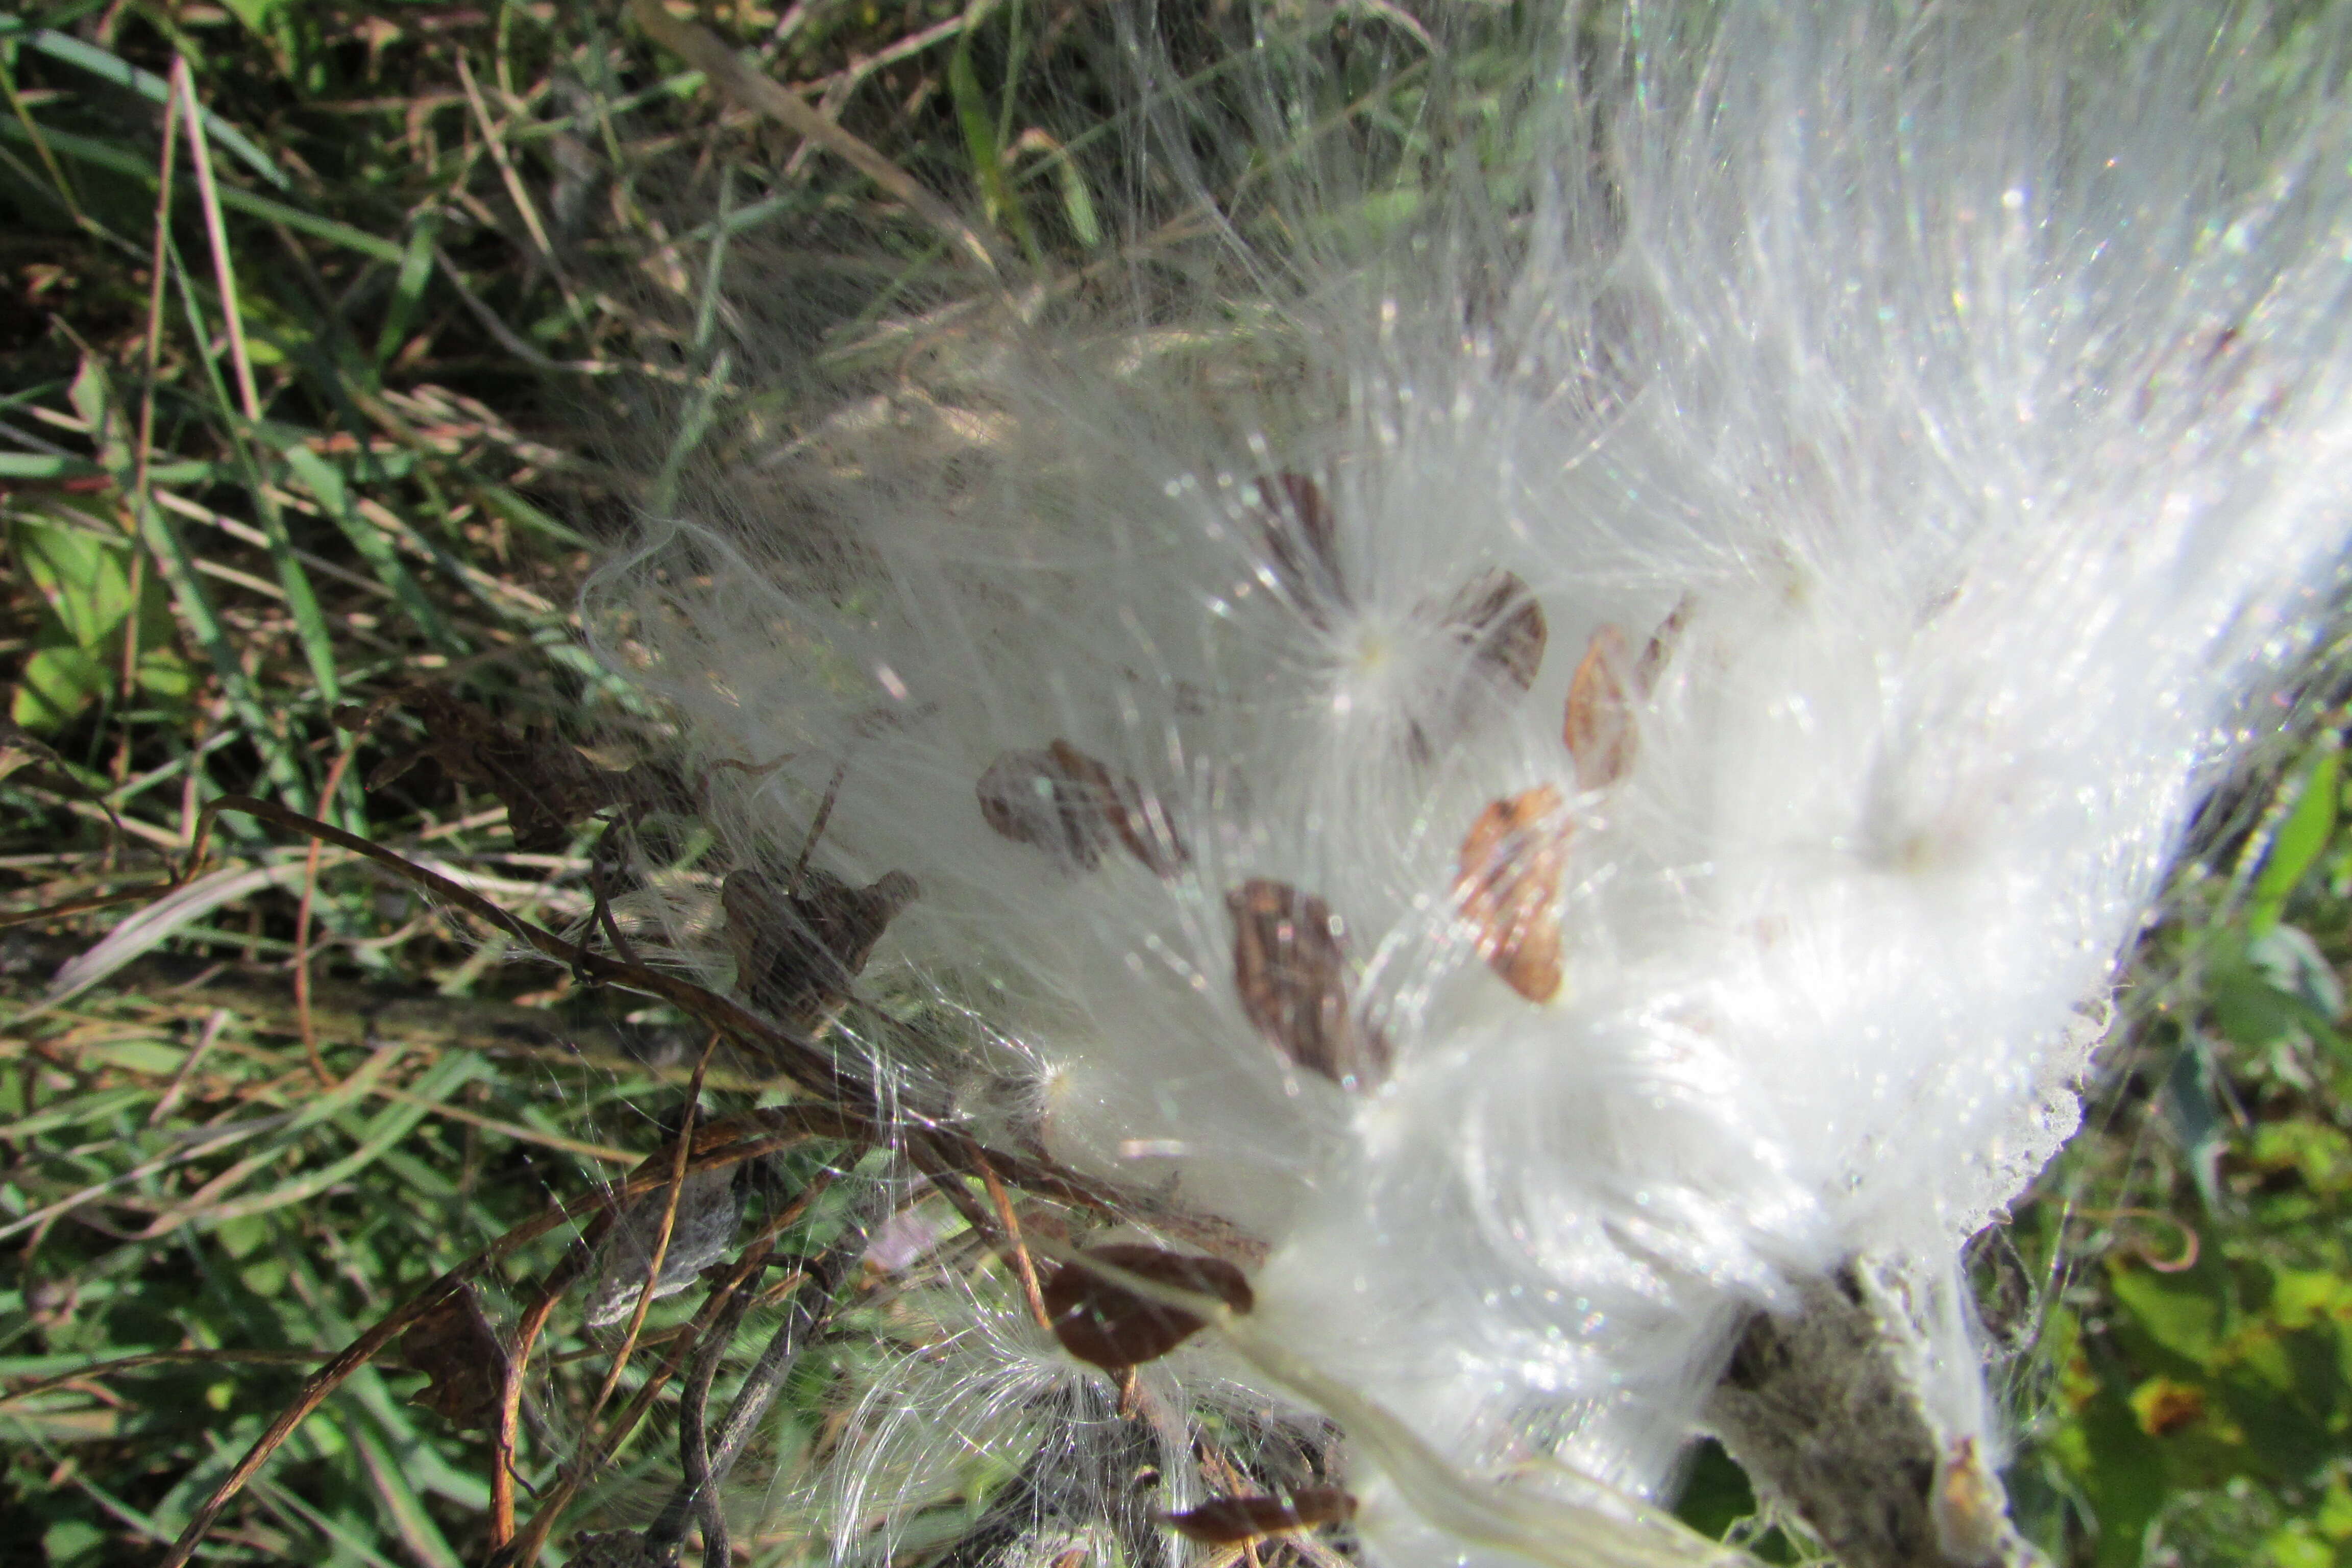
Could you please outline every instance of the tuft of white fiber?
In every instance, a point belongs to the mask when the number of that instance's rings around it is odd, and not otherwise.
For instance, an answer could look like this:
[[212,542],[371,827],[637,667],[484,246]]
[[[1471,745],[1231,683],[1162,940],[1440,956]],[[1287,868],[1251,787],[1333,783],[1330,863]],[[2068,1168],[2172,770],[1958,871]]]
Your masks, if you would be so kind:
[[[968,1023],[960,1054],[878,1062],[910,1108],[1137,1194],[1247,1269],[1255,1307],[1146,1370],[1178,1458],[1188,1412],[1249,1405],[1330,1420],[1369,1561],[1629,1563],[1704,1553],[1647,1515],[1703,1431],[1759,1452],[1717,1392],[1763,1322],[1784,1348],[1842,1311],[1913,1405],[1941,1467],[1925,1499],[1940,1562],[1996,1562],[2022,1551],[1974,1496],[2001,1459],[1957,1259],[2070,1135],[2113,984],[2201,796],[2252,741],[2335,606],[2352,509],[2352,133],[2342,7],[1663,0],[1508,28],[1500,11],[1266,5],[1222,75],[1178,61],[1170,16],[1123,13],[1116,63],[1135,95],[1119,261],[920,300],[904,360],[801,409],[789,431],[708,475],[592,593],[614,664],[668,703],[732,865],[789,868],[839,770],[812,865],[860,888],[899,871],[915,882],[858,981],[865,994],[927,997]],[[1092,1381],[1007,1293],[923,1363],[924,1399],[995,1432],[1034,1431],[1052,1386]],[[844,1559],[889,1549],[874,1499],[921,1493],[905,1429],[832,1451]],[[1802,1479],[1760,1477],[1811,1513]],[[1371,97],[1402,128],[1349,119]]]

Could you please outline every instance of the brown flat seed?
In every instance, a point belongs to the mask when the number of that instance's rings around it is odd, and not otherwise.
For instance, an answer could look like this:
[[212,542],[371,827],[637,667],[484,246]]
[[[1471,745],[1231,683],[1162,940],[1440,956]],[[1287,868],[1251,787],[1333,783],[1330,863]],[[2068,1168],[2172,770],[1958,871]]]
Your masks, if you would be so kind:
[[1629,771],[1635,757],[1638,739],[1628,688],[1627,647],[1623,631],[1613,626],[1603,626],[1593,634],[1584,657],[1572,677],[1566,707],[1564,739],[1575,763],[1579,785],[1585,790],[1600,789],[1616,782]]
[[1357,1504],[1352,1495],[1335,1488],[1307,1488],[1295,1490],[1287,1500],[1275,1497],[1232,1497],[1216,1499],[1181,1513],[1166,1516],[1165,1523],[1187,1538],[1211,1545],[1235,1545],[1277,1532],[1343,1521],[1353,1517]]
[[1065,741],[1056,739],[1045,751],[1003,752],[982,775],[975,790],[983,818],[998,836],[1044,850],[1068,870],[1093,870],[1113,837],[1156,876],[1171,876],[1189,862],[1189,850],[1155,802],[1148,802],[1137,784]]
[[981,777],[976,791],[983,820],[1001,837],[1044,850],[1068,870],[1095,868],[1110,832],[1101,804],[1082,778],[1073,777],[1055,751],[1003,752]]
[[1648,640],[1633,671],[1633,689],[1638,695],[1646,697],[1654,688],[1656,679],[1671,658],[1679,642],[1681,634],[1696,607],[1696,601],[1693,595],[1685,593]]
[[1236,988],[1245,1012],[1268,1041],[1298,1066],[1319,1073],[1348,1089],[1367,1087],[1384,1074],[1388,1057],[1386,1043],[1377,1031],[1358,1029],[1351,1016],[1348,994],[1349,966],[1342,928],[1324,900],[1279,881],[1255,878],[1226,896],[1236,926],[1234,953]]
[[1517,993],[1530,1001],[1546,1002],[1558,994],[1562,979],[1559,900],[1570,827],[1557,818],[1562,798],[1557,787],[1548,784],[1490,804],[1478,816],[1460,847],[1455,898],[1465,918],[1476,929],[1479,955]]
[[1260,526],[1273,573],[1290,601],[1318,626],[1328,626],[1330,606],[1347,607],[1350,599],[1337,557],[1335,518],[1316,481],[1300,475],[1282,473],[1255,481],[1259,497]]
[[1492,569],[1469,581],[1455,596],[1444,617],[1444,624],[1474,649],[1474,665],[1481,672],[1502,678],[1524,691],[1531,687],[1539,670],[1548,638],[1548,626],[1541,608],[1524,581],[1507,570]]
[[1055,741],[1048,753],[1066,776],[1079,782],[1124,847],[1142,866],[1161,877],[1172,876],[1189,862],[1189,850],[1155,803],[1147,803],[1139,786],[1129,777],[1115,774],[1105,765],[1062,740]]
[[1221,1300],[1234,1311],[1246,1312],[1254,1307],[1254,1295],[1242,1270],[1223,1259],[1174,1252],[1147,1244],[1114,1243],[1089,1248],[1059,1268],[1043,1285],[1042,1298],[1054,1334],[1065,1349],[1082,1361],[1114,1371],[1147,1363],[1168,1353],[1205,1326],[1204,1319],[1181,1309],[1145,1299],[1097,1272],[1089,1264],[1107,1265],[1162,1287]]

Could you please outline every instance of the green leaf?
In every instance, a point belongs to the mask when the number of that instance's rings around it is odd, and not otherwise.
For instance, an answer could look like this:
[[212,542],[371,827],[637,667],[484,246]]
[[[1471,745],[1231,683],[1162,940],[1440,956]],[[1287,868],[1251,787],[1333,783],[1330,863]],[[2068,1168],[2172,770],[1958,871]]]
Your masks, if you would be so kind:
[[2120,1263],[2110,1268],[2109,1287],[2116,1300],[2137,1326],[2158,1345],[2201,1368],[2209,1364],[2221,1342],[2228,1312],[2218,1278],[2208,1265],[2173,1275]]
[[[396,266],[404,258],[403,247],[387,239],[290,205],[260,196],[234,184],[221,184],[216,188],[221,205],[297,230]],[[152,159],[142,158],[107,142],[42,126],[38,134],[53,152],[135,180],[151,192],[156,187],[157,176]],[[35,136],[12,117],[0,116],[0,136],[30,145]]]
[[981,190],[985,213],[993,225],[1009,231],[1034,264],[1038,258],[1037,244],[1025,213],[1008,183],[1004,153],[988,100],[980,85],[971,58],[971,40],[992,0],[971,0],[965,13],[965,23],[949,63],[949,86],[957,121],[964,139],[969,160]]
[[[31,47],[53,58],[71,64],[134,92],[159,105],[166,103],[172,91],[166,80],[92,45],[58,31],[46,28],[32,32],[26,38]],[[280,190],[291,189],[291,181],[253,141],[209,108],[203,109],[203,124],[207,136],[224,146]],[[235,0],[231,0],[231,10],[241,9]]]
[[69,643],[38,647],[24,662],[10,711],[13,721],[37,734],[52,734],[70,721],[106,690],[111,673],[89,654]]
[[20,516],[9,528],[9,544],[18,571],[38,589],[48,611],[22,671],[11,711],[15,721],[37,732],[52,732],[114,687],[121,666],[126,629],[136,611],[140,657],[133,672],[139,686],[167,703],[184,699],[193,686],[190,673],[174,647],[176,634],[161,584],[152,574],[143,574],[133,595],[129,542],[110,539],[97,530]]
[[2340,753],[2330,747],[2281,793],[2282,802],[2292,795],[2294,805],[2269,839],[2253,887],[2247,927],[2257,937],[2266,933],[2281,918],[2287,900],[2319,857],[2335,827],[2341,781]]
[[316,500],[367,563],[377,579],[392,591],[415,625],[437,646],[447,651],[462,651],[462,646],[428,595],[401,558],[394,543],[383,528],[361,513],[338,468],[305,445],[300,433],[268,427],[299,485]]
[[373,357],[379,373],[399,349],[432,273],[434,263],[433,247],[439,231],[438,214],[428,213],[416,221],[395,279],[393,294],[381,327]]

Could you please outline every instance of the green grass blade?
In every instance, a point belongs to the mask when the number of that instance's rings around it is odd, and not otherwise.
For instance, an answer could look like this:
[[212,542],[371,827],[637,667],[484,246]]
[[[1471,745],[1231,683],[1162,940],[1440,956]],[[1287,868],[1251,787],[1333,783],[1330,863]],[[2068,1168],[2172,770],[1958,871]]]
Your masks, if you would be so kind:
[[414,622],[436,647],[452,653],[462,653],[465,647],[404,562],[383,530],[360,513],[339,469],[304,444],[299,433],[281,432],[277,448],[299,483],[312,496],[366,561],[378,580],[391,590]]
[[[163,79],[135,66],[105,50],[62,33],[45,28],[20,34],[27,45],[47,56],[79,68],[161,105],[168,100],[170,87]],[[208,108],[203,110],[205,130],[208,137],[220,142],[279,190],[291,190],[291,181],[271,158],[241,132]],[[23,26],[15,19],[0,16],[0,38]]]
[[[225,184],[217,186],[221,205],[322,239],[397,267],[405,258],[401,245],[341,222]],[[43,126],[37,139],[30,128],[11,119],[0,119],[0,137],[37,147],[43,143],[58,154],[134,180],[150,192],[157,186],[157,172],[149,163],[113,144]]]
[[431,275],[434,263],[434,247],[440,230],[437,214],[427,213],[417,220],[396,274],[393,295],[381,327],[373,356],[374,365],[379,374],[401,347]]

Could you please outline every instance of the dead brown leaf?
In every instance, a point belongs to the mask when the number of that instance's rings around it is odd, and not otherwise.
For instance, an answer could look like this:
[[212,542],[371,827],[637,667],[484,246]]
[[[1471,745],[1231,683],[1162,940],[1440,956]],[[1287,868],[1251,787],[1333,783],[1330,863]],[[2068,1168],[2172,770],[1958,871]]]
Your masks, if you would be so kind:
[[358,733],[370,728],[389,707],[401,707],[416,718],[425,731],[422,745],[387,756],[367,777],[370,789],[386,786],[428,757],[454,780],[488,790],[507,806],[514,845],[527,853],[553,853],[565,847],[578,825],[599,811],[618,808],[648,809],[663,797],[666,783],[658,770],[646,763],[621,772],[599,767],[551,730],[536,726],[511,728],[486,709],[456,697],[442,688],[418,682],[402,688],[365,708],[345,707],[333,715],[337,726]]
[[727,877],[720,898],[728,918],[723,937],[738,965],[738,989],[747,1001],[787,1027],[813,1037],[822,1032],[847,1002],[855,982],[892,919],[920,891],[913,878],[895,870],[861,890],[818,870],[804,870],[796,888],[760,869],[740,868]]
[[493,1428],[498,1424],[508,1368],[507,1352],[483,1312],[471,1285],[462,1285],[412,1323],[400,1339],[400,1352],[405,1365],[428,1376],[427,1386],[414,1396],[414,1402],[437,1414],[457,1429]]

